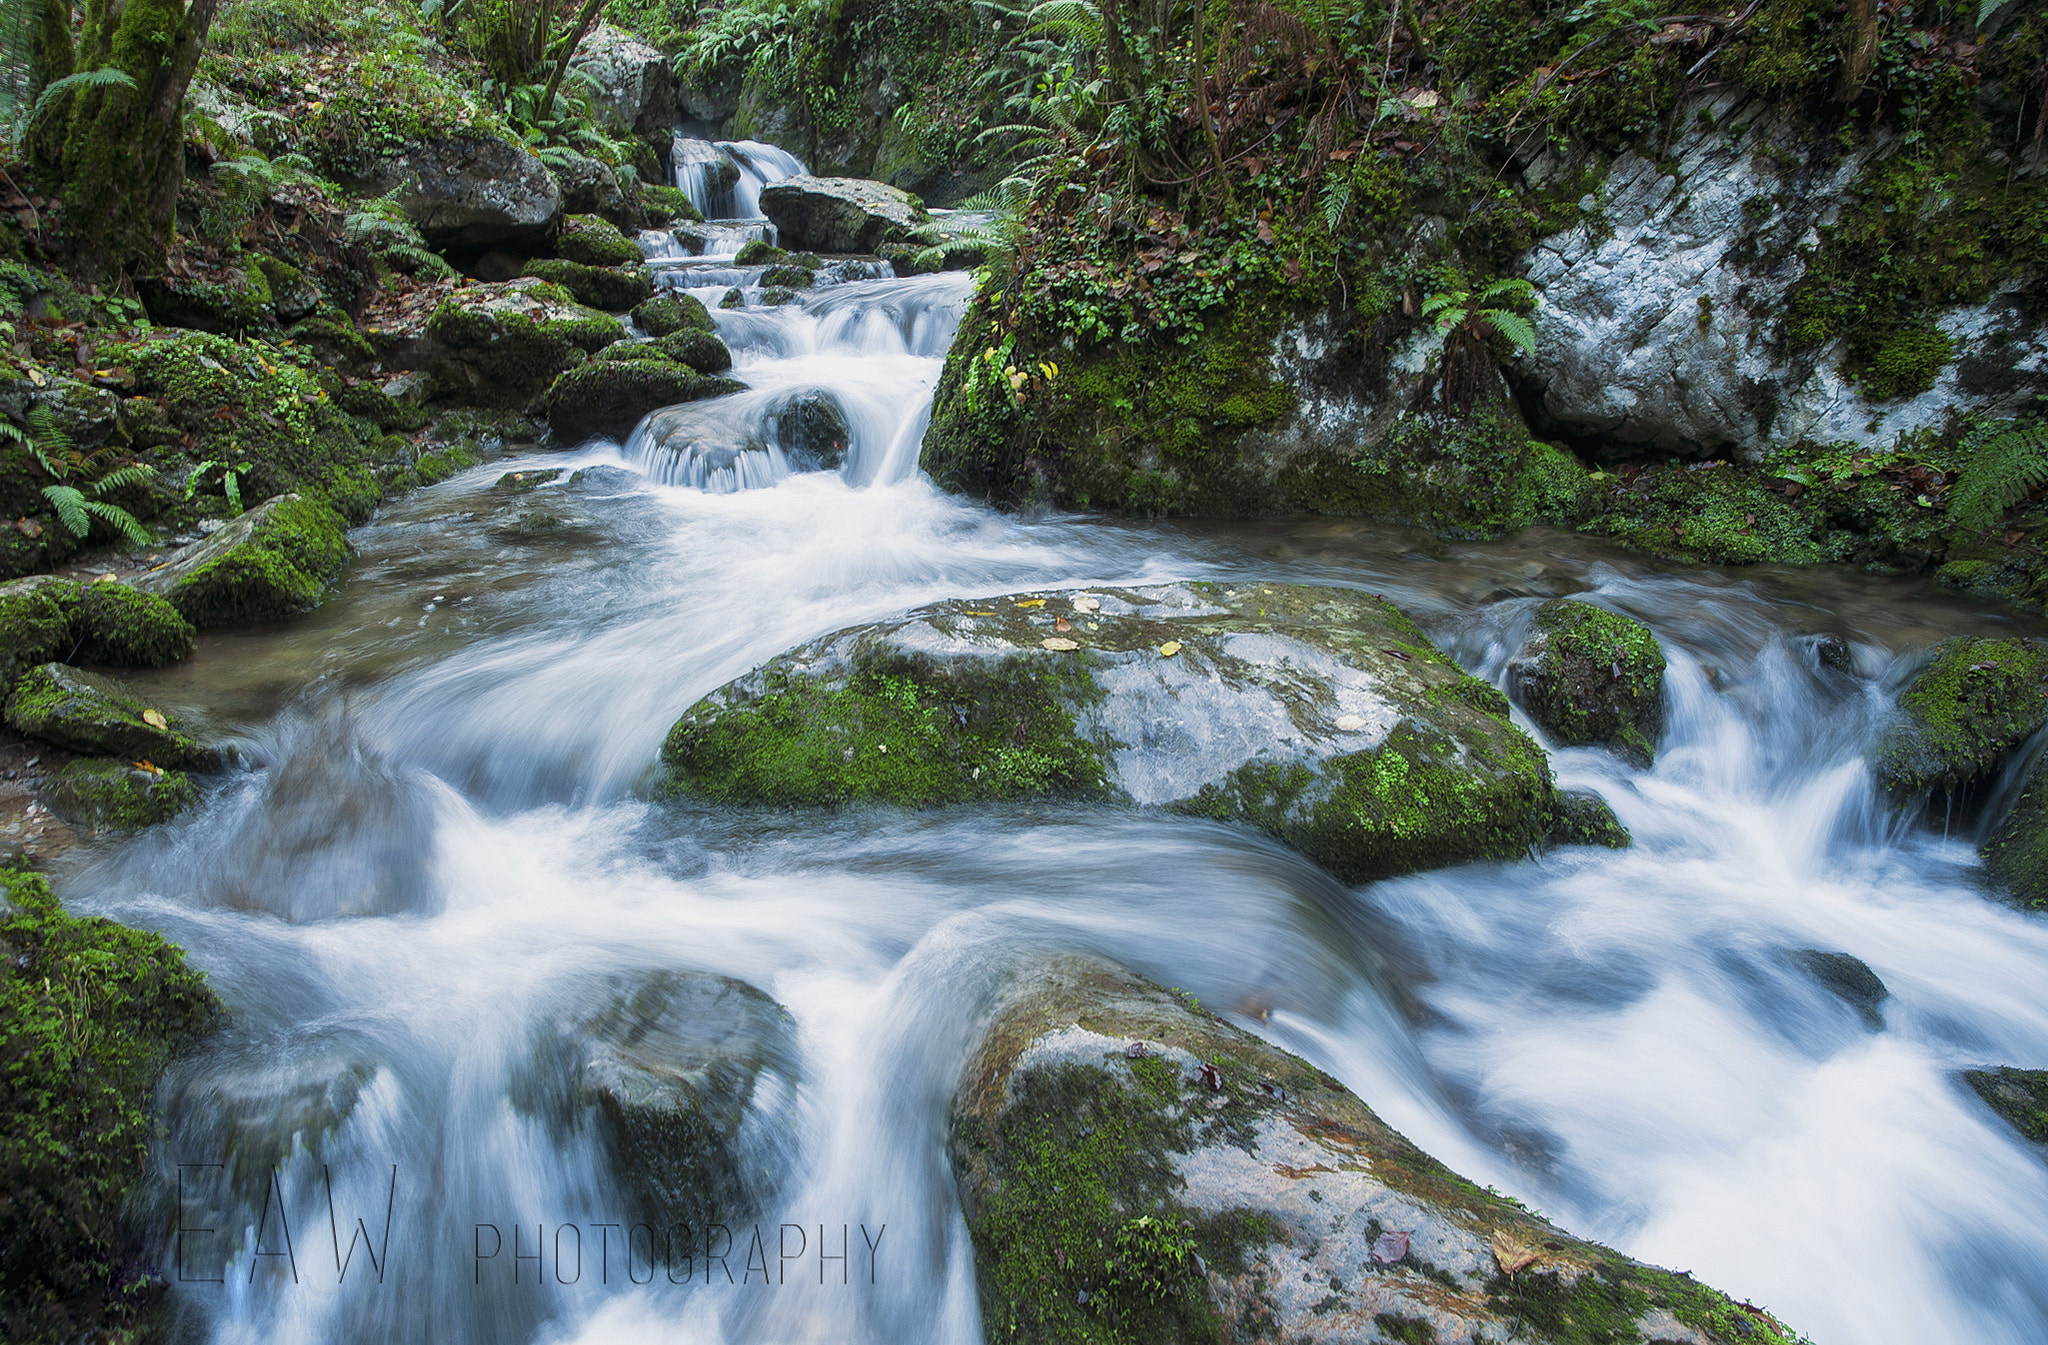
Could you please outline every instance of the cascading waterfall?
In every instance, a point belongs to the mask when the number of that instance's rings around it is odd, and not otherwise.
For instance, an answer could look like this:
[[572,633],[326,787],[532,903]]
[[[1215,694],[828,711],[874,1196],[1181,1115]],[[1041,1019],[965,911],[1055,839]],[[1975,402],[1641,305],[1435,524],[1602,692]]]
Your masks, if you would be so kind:
[[[145,680],[158,698],[243,722],[247,768],[184,819],[95,852],[62,883],[67,899],[181,942],[235,1010],[232,1026],[169,1079],[170,1119],[145,1214],[190,1278],[171,1287],[188,1338],[225,1342],[972,1342],[981,1338],[969,1241],[944,1156],[946,1106],[983,1005],[1011,967],[1060,948],[1102,953],[1197,996],[1332,1071],[1431,1153],[1599,1238],[1767,1304],[1824,1345],[2024,1345],[2048,1336],[2048,1167],[1954,1084],[1959,1066],[2048,1060],[2048,929],[1982,896],[1969,845],[1898,824],[1871,789],[1866,763],[1902,670],[1938,637],[1996,625],[1905,580],[1679,576],[1558,534],[1417,552],[1395,531],[1330,520],[1177,526],[1066,518],[1017,522],[937,491],[915,469],[932,387],[971,285],[942,276],[841,284],[780,308],[716,312],[747,393],[655,413],[622,445],[497,463],[405,498],[354,535],[362,556],[347,589],[301,627],[235,636]],[[1583,748],[1553,753],[1560,782],[1604,795],[1637,838],[1629,851],[1573,850],[1346,889],[1286,849],[1246,831],[1186,818],[1093,808],[969,807],[921,815],[737,812],[651,797],[646,776],[665,729],[699,696],[799,641],[941,597],[1033,587],[1252,576],[1368,587],[1409,609],[1467,668],[1499,682],[1541,598],[1575,592],[1647,620],[1671,651],[1669,731],[1650,772]],[[567,1104],[562,1025],[667,968],[715,970],[770,993],[795,1019],[788,1084],[757,1093],[742,1140],[745,1162],[787,1174],[745,1226],[780,1227],[850,1229],[855,1282],[761,1278],[729,1284],[700,1259],[680,1284],[598,1241],[633,1216],[587,1117]],[[1804,948],[1861,957],[1891,990],[1874,1026],[1799,970]],[[502,472],[556,466],[562,479],[510,504],[491,484]],[[1811,656],[1821,629],[1855,641],[1856,674]],[[539,508],[554,524],[521,532],[513,511]]]
[[758,238],[774,241],[776,231],[760,212],[759,194],[766,185],[808,172],[800,160],[780,148],[756,141],[710,142],[677,135],[672,140],[673,184],[683,190],[705,219],[703,257],[731,257],[747,242]]

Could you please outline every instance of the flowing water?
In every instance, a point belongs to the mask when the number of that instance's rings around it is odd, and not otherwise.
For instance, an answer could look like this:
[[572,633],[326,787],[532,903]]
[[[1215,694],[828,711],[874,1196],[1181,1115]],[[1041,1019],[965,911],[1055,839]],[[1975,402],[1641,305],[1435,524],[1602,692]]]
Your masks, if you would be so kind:
[[[312,617],[280,629],[208,634],[190,662],[137,680],[231,734],[245,763],[180,822],[88,853],[59,884],[72,903],[165,932],[206,969],[235,1014],[227,1032],[168,1081],[171,1121],[146,1214],[187,1277],[174,1291],[187,1337],[228,1342],[971,1342],[980,1338],[969,1242],[944,1154],[946,1104],[982,1014],[1010,969],[1056,950],[1098,951],[1181,988],[1332,1071],[1431,1153],[1585,1233],[1767,1305],[1826,1345],[2027,1344],[2048,1336],[2048,1166],[1953,1080],[1961,1066],[2048,1063],[2048,925],[1985,898],[1970,844],[1894,818],[1872,790],[1864,760],[1913,661],[1944,635],[2024,628],[1918,583],[1833,571],[1698,572],[1659,566],[1562,533],[1465,546],[1340,520],[1173,526],[1063,516],[1020,521],[937,491],[915,469],[929,396],[966,284],[945,276],[847,285],[785,308],[717,314],[750,393],[654,416],[627,443],[506,460],[404,498],[353,537],[361,553],[347,589]],[[1361,586],[1403,604],[1472,670],[1496,679],[1540,600],[1574,592],[1647,620],[1670,650],[1669,729],[1652,772],[1586,749],[1553,754],[1561,782],[1605,795],[1637,839],[1627,852],[1576,849],[1346,889],[1281,846],[1239,828],[1109,808],[1036,806],[775,814],[651,800],[650,775],[664,730],[697,697],[798,641],[940,597],[1193,577],[1284,579]],[[545,1104],[567,1086],[546,1034],[636,972],[705,968],[760,986],[794,1018],[798,1083],[757,1096],[746,1151],[790,1174],[757,1218],[777,1280],[620,1259],[628,1202],[585,1126]],[[807,470],[769,421],[810,398],[828,398],[846,438],[840,471]],[[1860,957],[1891,989],[1875,1025],[1812,979],[1792,955],[1808,948]],[[1819,635],[1851,641],[1853,672],[1816,660]],[[559,480],[515,495],[498,476],[552,468]]]

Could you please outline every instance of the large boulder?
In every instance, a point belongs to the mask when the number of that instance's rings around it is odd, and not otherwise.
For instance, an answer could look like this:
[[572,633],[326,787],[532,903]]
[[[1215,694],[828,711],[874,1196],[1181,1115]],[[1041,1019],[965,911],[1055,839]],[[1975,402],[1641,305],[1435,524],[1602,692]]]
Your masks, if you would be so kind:
[[1961,803],[1990,781],[2012,752],[2048,722],[2048,641],[2033,639],[1957,639],[1942,644],[1931,661],[1907,686],[1898,699],[1899,717],[1880,743],[1876,766],[1879,782],[1901,802],[1929,794]]
[[149,762],[155,766],[168,768],[214,765],[217,757],[196,740],[185,720],[160,710],[115,679],[52,662],[31,670],[18,681],[5,706],[5,721],[14,731],[81,754]]
[[163,598],[197,628],[240,622],[283,619],[315,606],[343,574],[349,558],[345,520],[321,500],[288,493],[272,499],[234,519],[209,536],[182,549],[136,581],[136,588]]
[[44,794],[51,811],[89,833],[110,830],[128,830],[163,822],[198,803],[198,789],[182,771],[149,768],[132,761],[84,758],[66,763],[52,776]]
[[1538,608],[1533,632],[1510,666],[1510,681],[1523,708],[1560,746],[1605,745],[1630,763],[1646,770],[1652,763],[1662,718],[1661,693],[1667,659],[1654,635],[1639,621],[1585,603],[1559,598]]
[[431,370],[444,389],[472,401],[522,408],[550,385],[556,375],[626,334],[618,319],[576,302],[566,290],[533,276],[498,284],[473,284],[457,290],[442,302],[428,322],[413,361]]
[[783,245],[830,253],[871,253],[883,243],[904,241],[928,216],[906,192],[883,183],[851,178],[826,178],[798,175],[767,185],[759,194],[760,209],[775,224]]
[[703,213],[709,218],[732,217],[735,207],[733,191],[740,178],[740,166],[724,149],[711,141],[677,136],[672,141],[673,161],[677,180],[703,208]]
[[361,186],[365,195],[381,195],[397,188],[399,205],[429,244],[437,248],[481,249],[509,241],[541,239],[562,218],[563,206],[560,186],[541,160],[524,148],[487,135],[458,135],[420,142],[391,157],[377,161]]
[[658,49],[621,30],[601,24],[585,36],[577,51],[575,68],[588,77],[594,86],[589,93],[592,108],[641,138],[656,140],[668,136],[676,114],[676,92],[671,60]]
[[583,265],[603,267],[640,264],[646,257],[637,242],[625,236],[617,226],[597,215],[570,215],[563,221],[555,241],[556,248],[562,257]]
[[632,309],[631,315],[634,321],[652,337],[660,338],[689,330],[716,333],[716,323],[709,315],[702,302],[692,295],[672,290],[664,290]]
[[827,804],[866,800],[925,806],[989,799],[1102,798],[1249,823],[1286,840],[1351,882],[1476,859],[1517,857],[1548,836],[1556,799],[1542,750],[1510,723],[1507,699],[1494,687],[1467,676],[1390,603],[1355,591],[1284,585],[1196,583],[1082,593],[1037,593],[937,603],[892,620],[837,632],[785,654],[697,702],[672,729],[661,751],[675,787],[734,803]]
[[39,575],[0,584],[0,699],[4,697],[22,673],[34,665],[55,659],[122,666],[161,666],[187,656],[193,647],[194,628],[176,608],[160,597],[109,579],[85,585],[55,576]]
[[549,426],[560,443],[572,444],[600,436],[623,440],[646,414],[663,407],[742,390],[746,386],[732,379],[701,373],[687,365],[663,359],[593,361],[560,376],[546,394]]
[[1646,1340],[1668,1345],[1789,1345],[1794,1332],[1706,1286],[1582,1240],[1442,1167],[1324,1072],[1108,962],[1076,957],[1033,970],[1013,985],[988,1025],[952,1099],[948,1147],[974,1249],[984,1336],[1001,1341],[1479,1341],[1563,1345]]
[[574,215],[595,215],[621,228],[639,228],[642,211],[622,185],[613,169],[600,161],[570,151],[554,156],[552,170],[559,184],[565,212]]
[[558,258],[529,261],[524,268],[525,274],[558,284],[568,291],[578,302],[606,312],[624,312],[647,300],[655,289],[645,268],[592,266]]

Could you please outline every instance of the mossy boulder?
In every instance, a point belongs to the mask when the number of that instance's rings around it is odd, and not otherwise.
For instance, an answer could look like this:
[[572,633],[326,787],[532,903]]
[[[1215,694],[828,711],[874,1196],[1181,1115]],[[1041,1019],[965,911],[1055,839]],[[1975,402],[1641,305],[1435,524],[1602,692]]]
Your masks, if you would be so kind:
[[702,373],[720,373],[730,369],[732,362],[730,350],[719,336],[693,329],[687,329],[671,335],[642,342],[619,342],[599,353],[598,360],[661,361],[684,364]]
[[672,290],[664,290],[632,309],[631,317],[649,336],[659,338],[690,330],[714,334],[717,326],[696,296]]
[[639,190],[646,212],[645,217],[650,225],[655,227],[678,220],[694,223],[703,223],[704,215],[681,188],[642,183]]
[[44,663],[67,657],[77,641],[73,633],[78,585],[52,576],[34,576],[0,585],[0,697],[4,697],[27,671]]
[[590,354],[624,337],[625,329],[614,317],[575,302],[566,290],[534,277],[526,277],[499,285],[472,285],[457,291],[442,303],[426,325],[427,363],[447,392],[483,405],[523,407],[544,391],[558,374],[582,362]]
[[598,267],[561,259],[541,259],[527,263],[524,273],[562,286],[580,303],[609,312],[624,312],[645,301],[653,294],[654,284],[643,267]]
[[1933,793],[1943,796],[1965,794],[1990,778],[2011,752],[2048,723],[2048,641],[2029,639],[1987,639],[1957,638],[1939,646],[1932,661],[1909,684],[1898,699],[1899,719],[1881,741],[1876,766],[1878,780],[1897,800]]
[[202,629],[231,623],[282,619],[316,606],[346,569],[349,552],[342,515],[316,499],[290,494],[274,498],[228,523],[208,537],[173,554],[162,565],[137,579],[137,587],[164,598],[195,626]]
[[735,264],[743,266],[760,265],[773,265],[785,261],[789,254],[783,249],[762,239],[753,239],[742,245],[735,254]]
[[1105,798],[1250,824],[1289,842],[1352,883],[1484,857],[1516,857],[1548,835],[1554,792],[1542,751],[1509,722],[1507,699],[1445,658],[1412,622],[1385,601],[1355,592],[1302,586],[1193,584],[1141,589],[1025,594],[937,603],[890,621],[843,631],[785,654],[701,700],[672,729],[662,750],[674,787],[732,803],[825,804],[871,801],[919,807],[992,799]]
[[9,1063],[0,1080],[0,1176],[0,1246],[7,1253],[0,1281],[0,1335],[18,1342],[145,1338],[163,1285],[138,1278],[134,1267],[147,1263],[139,1226],[129,1223],[130,1192],[143,1175],[158,1127],[150,1106],[160,1074],[174,1053],[204,1037],[222,1016],[219,1002],[177,949],[154,934],[64,913],[41,875],[9,871],[0,879],[0,1057]]
[[0,584],[0,698],[31,667],[54,660],[145,667],[161,666],[189,655],[195,635],[192,626],[173,606],[156,596],[110,580],[84,585],[47,574]]
[[1988,877],[2021,908],[2048,912],[2048,754],[2037,754],[2008,812],[1994,824],[1979,851]]
[[68,762],[53,775],[46,789],[48,805],[62,818],[92,831],[133,829],[164,822],[198,803],[198,789],[184,772],[169,769],[147,770],[130,761],[85,758]]
[[1522,707],[1561,746],[1608,746],[1625,760],[1645,770],[1651,765],[1662,721],[1661,692],[1666,666],[1664,651],[1648,628],[1634,619],[1581,602],[1558,598],[1539,607],[1532,636],[1517,655],[1509,674]]
[[948,1149],[975,1255],[984,1336],[993,1341],[1101,1341],[1107,1345],[1228,1340],[1510,1340],[1555,1345],[1654,1340],[1689,1345],[1791,1345],[1794,1332],[1710,1288],[1580,1239],[1452,1172],[1410,1143],[1327,1073],[1113,964],[1077,956],[1030,969],[1015,981],[993,1011],[951,1101]]
[[2048,1144],[2048,1070],[2030,1070],[2011,1067],[1963,1070],[1963,1078],[1985,1103],[2024,1137],[2038,1144]]
[[165,769],[215,765],[217,754],[199,744],[185,719],[161,711],[118,680],[53,662],[28,671],[17,683],[5,705],[5,723],[17,732],[81,754],[150,762]]
[[1629,848],[1633,838],[1608,804],[1595,793],[1559,790],[1555,796],[1547,839],[1548,845],[1582,845],[1616,849]]
[[815,280],[815,270],[793,265],[773,265],[766,268],[759,278],[759,283],[764,287],[798,290],[811,288]]
[[556,241],[556,250],[563,258],[592,267],[606,267],[639,264],[645,256],[637,243],[623,234],[616,226],[596,215],[569,215],[563,220]]
[[625,438],[645,414],[663,407],[742,390],[745,385],[733,379],[702,374],[686,365],[663,360],[605,360],[591,362],[562,375],[546,393],[549,428],[565,444],[596,437]]
[[244,267],[231,266],[206,277],[165,275],[141,279],[137,288],[152,320],[162,326],[186,328],[233,336],[275,325],[272,288],[264,272],[252,262]]
[[781,306],[796,302],[799,297],[798,293],[793,289],[781,286],[764,287],[760,292],[760,299],[762,306]]

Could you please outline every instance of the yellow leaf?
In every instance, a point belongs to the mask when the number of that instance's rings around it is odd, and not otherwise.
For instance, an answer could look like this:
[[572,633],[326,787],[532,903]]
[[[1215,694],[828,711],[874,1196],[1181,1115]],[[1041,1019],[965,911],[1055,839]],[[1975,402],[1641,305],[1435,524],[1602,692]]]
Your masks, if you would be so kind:
[[1497,1229],[1491,1235],[1491,1249],[1495,1260],[1502,1274],[1513,1275],[1535,1264],[1540,1258],[1540,1250],[1529,1242],[1507,1231]]
[[118,582],[118,576],[111,572],[98,574],[93,582],[97,583],[106,582]]
[[1041,641],[1043,647],[1049,650],[1060,651],[1071,651],[1080,648],[1074,640],[1057,637],[1048,637]]
[[1177,641],[1168,641],[1159,646],[1159,652],[1162,656],[1171,657],[1180,652],[1182,645]]
[[994,616],[996,613],[992,611],[970,610],[964,612],[965,615],[979,617]]
[[152,707],[144,710],[141,716],[145,723],[160,730],[167,729],[167,720],[161,712]]
[[1018,600],[1016,604],[1018,607],[1027,608],[1043,607],[1047,600],[1043,598],[1035,598],[1031,599]]

